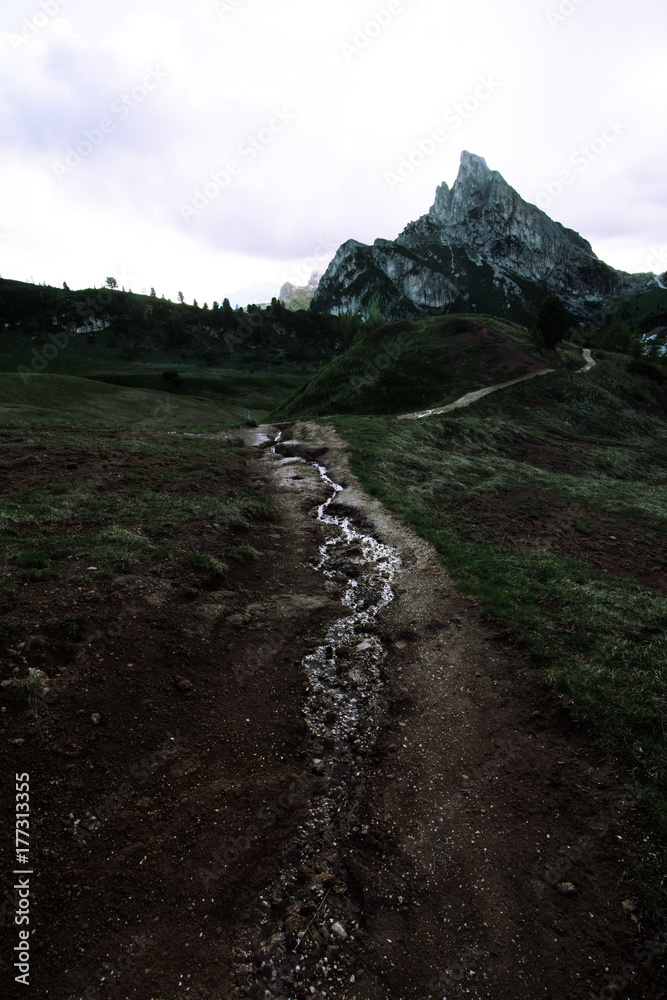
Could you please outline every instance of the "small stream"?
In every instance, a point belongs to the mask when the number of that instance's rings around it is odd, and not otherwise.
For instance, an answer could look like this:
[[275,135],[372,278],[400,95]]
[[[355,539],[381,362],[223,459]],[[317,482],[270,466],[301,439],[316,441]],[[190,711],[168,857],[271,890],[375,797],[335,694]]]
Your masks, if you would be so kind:
[[[334,509],[344,487],[334,482],[324,466],[311,462],[332,494],[316,511],[326,537],[312,566],[332,581],[346,613],[329,626],[320,644],[301,661],[308,682],[304,716],[312,736],[313,756],[310,771],[320,790],[311,794],[307,819],[298,827],[284,854],[279,880],[265,892],[260,902],[258,928],[242,953],[250,996],[290,998],[301,996],[304,987],[333,985],[340,976],[334,947],[331,960],[327,954],[327,944],[345,947],[345,937],[353,937],[359,914],[346,891],[346,875],[337,850],[337,841],[347,833],[351,781],[355,767],[374,745],[383,705],[382,664],[387,653],[374,624],[379,611],[394,599],[392,584],[401,564],[397,552],[354,524],[351,515]],[[305,934],[315,904],[321,905],[312,934]],[[304,868],[309,874],[304,882]]]

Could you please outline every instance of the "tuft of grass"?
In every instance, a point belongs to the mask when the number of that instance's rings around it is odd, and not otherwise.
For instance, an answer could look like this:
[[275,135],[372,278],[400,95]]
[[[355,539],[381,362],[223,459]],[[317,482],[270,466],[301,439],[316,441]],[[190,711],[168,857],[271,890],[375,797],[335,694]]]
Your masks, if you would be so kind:
[[106,529],[95,536],[95,540],[100,543],[126,547],[128,550],[136,552],[151,548],[151,544],[149,540],[128,529],[114,525],[110,528]]
[[48,690],[48,677],[44,672],[36,668],[30,667],[26,675],[17,678],[13,686],[16,695],[20,701],[32,703],[37,699],[42,698]]
[[68,612],[62,615],[53,617],[47,620],[43,624],[43,628],[50,634],[63,636],[72,639],[79,639],[83,632],[83,621],[78,615],[71,612]]
[[181,555],[181,562],[187,567],[196,571],[205,571],[217,576],[223,576],[228,570],[228,566],[209,553],[192,551]]
[[16,563],[19,568],[25,570],[41,570],[46,568],[49,563],[49,557],[47,553],[37,550],[38,551],[22,550],[16,557]]

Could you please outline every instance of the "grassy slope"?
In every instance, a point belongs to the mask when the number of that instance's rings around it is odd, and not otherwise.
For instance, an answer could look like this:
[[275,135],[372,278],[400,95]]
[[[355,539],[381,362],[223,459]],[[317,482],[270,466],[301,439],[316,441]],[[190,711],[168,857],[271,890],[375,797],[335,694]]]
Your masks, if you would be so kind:
[[[630,546],[630,568],[620,576],[595,567],[617,524],[664,553],[667,528],[667,433],[662,385],[627,374],[624,358],[603,361],[587,375],[559,372],[540,380],[538,389],[530,381],[484,400],[469,409],[419,422],[399,422],[387,417],[342,416],[334,420],[352,449],[352,466],[367,488],[433,544],[464,591],[524,643],[558,689],[587,717],[605,748],[624,759],[629,779],[645,792],[640,810],[646,838],[637,866],[644,901],[655,913],[667,911],[665,888],[667,854],[667,600],[663,594],[632,579],[632,566],[641,561]],[[561,472],[539,454],[548,438],[557,454],[569,455],[570,467]],[[588,532],[574,559],[568,552],[567,536],[574,531]],[[530,464],[516,457],[521,447],[534,449]]]
[[0,374],[0,423],[4,425],[32,425],[106,427],[131,427],[146,430],[181,429],[214,429],[239,423],[242,418],[242,410],[190,398],[176,399],[166,394],[148,390],[118,387],[71,376],[39,374],[33,374],[23,377],[16,374]]
[[[536,363],[535,352],[525,329],[488,316],[454,315],[402,321],[390,324],[358,340],[344,353],[335,358],[275,411],[276,418],[287,419],[294,416],[320,416],[333,413],[398,413],[447,403],[474,389],[522,375],[526,369],[517,351],[522,351],[526,361]],[[517,355],[517,364],[503,363],[502,348],[507,341]],[[470,342],[465,336],[487,327],[492,335],[483,342]]]

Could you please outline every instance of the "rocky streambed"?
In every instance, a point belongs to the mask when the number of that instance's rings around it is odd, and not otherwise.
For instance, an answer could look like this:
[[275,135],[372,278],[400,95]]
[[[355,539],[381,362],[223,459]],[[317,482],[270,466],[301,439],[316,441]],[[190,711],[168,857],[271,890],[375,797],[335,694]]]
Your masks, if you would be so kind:
[[[355,782],[358,767],[373,747],[384,705],[382,665],[387,653],[375,623],[379,611],[394,599],[392,584],[401,564],[397,551],[375,538],[338,500],[345,487],[331,479],[326,466],[311,461],[330,492],[328,498],[317,507],[316,517],[326,536],[313,567],[327,576],[341,593],[341,616],[326,629],[320,644],[308,652],[301,663],[307,679],[307,698],[303,711],[312,739],[311,781],[305,781],[291,792],[295,803],[305,794],[309,797],[308,814],[285,850],[279,876],[260,898],[256,926],[239,948],[237,981],[241,996],[300,998],[356,978],[344,956],[345,940],[353,940],[363,914],[339,850],[341,841],[354,826]],[[279,435],[272,449],[291,461],[307,462],[308,449],[281,440]]]

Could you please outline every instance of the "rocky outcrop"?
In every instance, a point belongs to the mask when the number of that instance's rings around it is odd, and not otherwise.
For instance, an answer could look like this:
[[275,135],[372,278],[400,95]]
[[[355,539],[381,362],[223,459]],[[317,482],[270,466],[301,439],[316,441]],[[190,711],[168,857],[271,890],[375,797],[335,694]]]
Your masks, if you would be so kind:
[[599,300],[631,293],[653,280],[653,275],[632,275],[612,269],[595,255],[589,243],[577,233],[559,224],[537,207],[524,201],[497,171],[490,170],[483,158],[463,151],[458,176],[451,190],[444,182],[437,188],[434,204],[426,215],[408,225],[395,241],[377,240],[370,246],[351,240],[342,245],[322,278],[311,307],[322,312],[370,314],[373,310],[389,321],[411,315],[460,311],[476,311],[501,315],[519,322],[527,322],[547,292],[559,293],[573,314],[586,316]]
[[296,311],[303,309],[308,309],[317,290],[320,278],[319,273],[315,270],[311,275],[309,280],[306,286],[296,286],[289,281],[284,283],[280,290],[278,298],[285,306],[291,310]]

